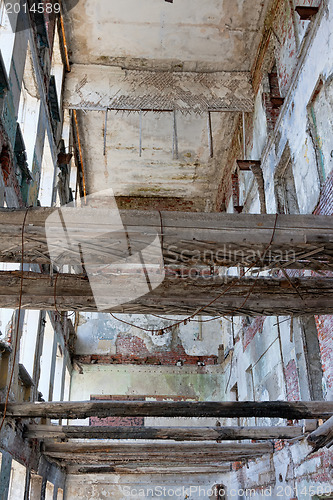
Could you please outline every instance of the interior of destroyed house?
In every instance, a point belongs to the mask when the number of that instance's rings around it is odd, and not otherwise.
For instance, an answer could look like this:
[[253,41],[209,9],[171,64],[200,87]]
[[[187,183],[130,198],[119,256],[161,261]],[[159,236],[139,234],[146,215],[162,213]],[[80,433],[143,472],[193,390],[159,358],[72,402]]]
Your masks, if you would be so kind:
[[0,0],[0,500],[115,500],[149,498],[192,500],[319,500],[333,498],[333,0]]

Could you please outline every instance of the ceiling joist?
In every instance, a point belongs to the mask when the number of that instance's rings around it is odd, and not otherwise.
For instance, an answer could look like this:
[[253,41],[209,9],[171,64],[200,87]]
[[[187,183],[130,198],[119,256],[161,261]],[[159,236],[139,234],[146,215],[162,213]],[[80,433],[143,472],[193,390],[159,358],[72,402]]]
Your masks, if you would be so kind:
[[[329,419],[333,414],[333,401],[263,401],[259,402],[247,401],[220,402],[210,401],[191,402],[179,401],[115,401],[95,400],[93,401],[45,402],[21,403],[9,403],[7,409],[6,416],[17,418],[36,418],[65,419],[82,419],[94,416],[99,418],[112,417],[197,417],[232,418],[248,418],[253,417],[293,419]],[[0,416],[4,409],[4,403],[0,403]]]

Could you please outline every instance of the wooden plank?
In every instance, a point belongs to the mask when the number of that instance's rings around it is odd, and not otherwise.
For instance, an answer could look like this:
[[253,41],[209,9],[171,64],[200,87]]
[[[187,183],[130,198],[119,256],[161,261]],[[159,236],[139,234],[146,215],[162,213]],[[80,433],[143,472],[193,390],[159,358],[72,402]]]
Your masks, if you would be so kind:
[[151,464],[146,466],[116,466],[100,465],[96,466],[72,465],[67,466],[68,473],[73,474],[97,474],[101,473],[132,474],[180,474],[184,475],[189,474],[215,474],[224,473],[230,471],[230,465],[227,464],[223,465],[212,465],[208,466],[206,465],[202,466],[198,463],[195,467],[173,466],[155,466]]
[[[272,453],[274,448],[272,442],[250,443],[233,443],[235,446],[219,444],[213,448],[209,443],[192,446],[180,444],[168,446],[168,442],[162,444],[154,443],[154,446],[143,445],[139,445],[131,443],[126,445],[115,444],[103,449],[97,447],[94,452],[92,447],[80,452],[64,448],[60,449],[54,448],[58,443],[51,443],[47,441],[44,446],[44,455],[51,459],[63,461],[69,464],[102,464],[106,462],[119,465],[126,460],[126,464],[136,463],[141,465],[146,462],[153,464],[178,464],[183,465],[185,455],[187,465],[193,464],[218,463],[258,457],[268,453]],[[76,443],[70,442],[74,447]]]
[[[333,269],[333,226],[332,217],[315,215],[279,215],[278,219],[273,215],[162,212],[162,223],[158,212],[129,210],[120,212],[123,224],[126,228],[134,251],[143,248],[153,235],[160,234],[163,225],[163,255],[165,264],[183,266],[187,267],[213,263],[220,266],[241,263],[247,264],[258,261],[258,267],[283,265],[287,268]],[[81,264],[81,257],[77,242],[85,241],[85,262],[105,264],[112,263],[117,256],[124,254],[124,239],[114,234],[111,238],[110,213],[105,209],[96,209],[96,214],[86,216],[77,209],[62,208],[69,234],[64,236],[63,228],[59,221],[51,223],[48,217],[57,213],[58,209],[41,208],[29,210],[25,230],[24,262],[49,263],[50,257],[46,240],[45,223],[47,219],[51,225],[54,249],[57,245],[64,251],[61,257],[61,264]],[[0,209],[0,260],[8,262],[21,262],[21,230],[25,211],[18,210]],[[276,221],[276,228],[273,242],[268,251],[264,252],[272,237]],[[314,252],[311,259],[304,257],[308,252]],[[66,248],[68,235],[72,246]]]
[[[90,464],[107,462],[111,463],[122,463],[125,459],[127,463],[149,462],[154,464],[159,463],[184,463],[184,453],[180,453],[177,455],[159,454],[159,455],[149,453],[135,456],[125,453],[121,455],[105,454],[81,454],[71,453],[61,454],[61,452],[48,452],[43,454],[48,457],[72,463],[83,463]],[[252,458],[257,456],[261,456],[265,453],[273,453],[273,446],[262,451],[253,450],[248,452],[235,452],[223,453],[212,455],[198,454],[192,455],[186,454],[186,458],[187,464],[202,463],[220,463],[224,461],[237,461],[241,459]]]
[[181,427],[121,427],[105,426],[101,427],[95,426],[59,426],[29,425],[25,433],[25,437],[31,439],[37,438],[42,439],[53,438],[76,439],[135,439],[152,440],[161,439],[165,440],[186,441],[234,440],[245,439],[290,439],[302,435],[302,427],[214,427],[210,428],[202,427],[195,427],[191,428]]
[[[167,455],[163,456],[158,456],[149,454],[141,455],[136,457],[132,456],[124,455],[117,457],[105,454],[100,456],[91,454],[87,455],[68,454],[61,456],[60,453],[52,452],[44,455],[49,458],[72,464],[104,464],[106,463],[115,465],[128,464],[141,464],[184,465],[184,454],[181,456],[171,456]],[[263,453],[272,453],[274,448],[272,448],[263,452],[252,451],[254,452],[242,452],[217,455],[213,456],[195,455],[197,456],[186,455],[186,464],[188,465],[219,464],[230,461],[236,461],[255,458],[263,455]]]
[[[200,310],[200,314],[213,315],[276,315],[333,314],[333,278],[326,277],[318,278],[310,277],[285,279],[244,277],[239,280],[231,277],[205,276],[182,277],[175,275],[166,277],[161,285],[149,293],[138,297],[131,302],[127,302],[129,296],[134,296],[137,283],[131,274],[110,275],[102,274],[93,278],[93,293],[88,279],[85,275],[62,274],[58,276],[55,290],[55,282],[50,276],[31,272],[24,272],[22,307],[28,309],[71,311],[99,311],[115,313],[130,313],[147,314],[152,313],[171,314],[171,311],[190,316]],[[0,271],[0,308],[17,308],[21,284],[21,271]],[[94,297],[102,298],[103,303],[99,302],[97,307]],[[114,304],[114,297],[122,299],[122,303]]]
[[[101,418],[114,416],[119,417],[137,416],[144,417],[204,417],[231,418],[254,417],[294,419],[298,420],[316,418],[328,419],[333,415],[333,401],[268,401],[262,402],[244,401],[222,402],[209,401],[205,402],[169,401],[165,402],[157,401],[97,401],[63,402],[8,403],[6,417],[28,418],[73,419],[82,419],[94,416]],[[0,403],[0,414],[4,409],[4,403]]]
[[43,445],[43,452],[48,455],[52,453],[61,453],[64,457],[68,453],[72,454],[97,455],[112,453],[114,455],[119,455],[136,456],[141,453],[160,454],[166,455],[171,454],[206,454],[215,455],[221,453],[235,452],[234,453],[254,451],[260,453],[265,453],[271,451],[272,444],[268,442],[256,443],[208,443],[204,444],[190,443],[172,443],[168,442],[140,443],[131,443],[130,446],[126,443],[115,443],[114,441],[96,440],[83,442],[71,441],[60,442],[46,441]]
[[309,444],[313,446],[315,450],[317,450],[322,447],[329,447],[333,446],[333,416],[325,422],[309,435],[307,439]]

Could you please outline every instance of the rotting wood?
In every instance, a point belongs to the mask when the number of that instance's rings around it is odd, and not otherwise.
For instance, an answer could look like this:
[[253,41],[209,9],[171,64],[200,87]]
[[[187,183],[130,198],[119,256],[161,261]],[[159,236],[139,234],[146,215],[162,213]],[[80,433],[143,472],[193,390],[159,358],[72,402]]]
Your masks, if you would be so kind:
[[[108,462],[118,463],[125,459],[128,463],[149,461],[155,464],[160,462],[172,464],[178,462],[182,463],[185,455],[187,463],[221,462],[251,458],[273,452],[274,447],[272,443],[268,442],[254,443],[233,443],[233,446],[220,444],[217,447],[207,443],[198,445],[179,444],[170,446],[168,442],[162,444],[154,443],[154,446],[145,444],[141,445],[131,443],[131,445],[118,444],[110,444],[107,446],[95,446],[95,450],[85,447],[79,451],[76,442],[64,443],[73,446],[72,450],[63,447],[59,448],[59,443],[45,442],[43,455],[53,459],[62,460],[68,463],[84,463],[88,464]],[[87,442],[83,445],[95,444]]]
[[[119,465],[124,463],[131,464],[158,464],[165,465],[169,464],[180,465],[184,465],[184,455],[176,457],[167,455],[163,456],[158,456],[149,454],[139,455],[136,457],[125,454],[121,456],[105,455],[88,455],[67,454],[63,456],[57,453],[44,454],[49,458],[62,461],[67,463],[78,464],[99,464],[106,463]],[[244,453],[240,452],[236,453],[223,454],[213,456],[195,455],[197,456],[186,455],[186,462],[188,465],[193,464],[218,464],[223,462],[243,460],[262,456],[264,454],[271,453],[273,452],[273,448],[262,452],[255,451]]]
[[[267,266],[319,270],[333,270],[333,226],[332,217],[315,215],[279,215],[273,240],[266,254],[264,251],[271,239],[274,229],[275,215],[162,212],[163,228],[163,256],[165,265],[175,265],[187,267],[204,264],[226,266],[241,264],[249,265],[254,262],[261,268]],[[52,229],[52,244],[64,250],[60,260],[62,264],[81,265],[81,257],[77,242],[84,241],[86,245],[84,258],[86,263],[111,264],[119,255],[124,256],[123,238],[116,233],[111,234],[112,228],[107,208],[96,209],[96,216],[86,217],[78,209],[62,208],[62,213],[66,215],[67,230],[71,240],[70,248],[61,225],[48,221]],[[58,209],[44,208],[29,209],[25,229],[24,262],[31,262],[49,264],[50,258],[46,239],[45,222]],[[0,209],[0,260],[4,262],[19,262],[21,258],[21,231],[25,210]],[[133,250],[142,250],[154,235],[161,233],[161,220],[158,212],[129,210],[120,212],[123,223],[127,230]],[[305,257],[308,252],[315,252],[310,260]]]
[[[57,278],[56,289],[54,281],[50,276],[39,273],[24,272],[22,303],[22,307],[26,309],[56,310],[63,311],[99,311],[115,313],[155,314],[174,314],[193,315],[199,313],[212,316],[221,315],[280,315],[333,314],[333,278],[325,277],[283,278],[279,279],[263,277],[257,278],[243,277],[239,279],[234,277],[202,276],[182,277],[178,275],[167,275],[162,284],[149,293],[129,302],[127,298],[135,295],[137,285],[136,274],[122,273],[118,275],[104,273],[93,277],[93,293],[88,279],[85,275],[59,274]],[[21,271],[0,271],[0,308],[17,308],[21,282]],[[96,295],[104,302],[96,304],[95,299]]]
[[131,474],[183,474],[181,475],[190,474],[211,474],[222,473],[230,471],[230,465],[227,464],[223,465],[215,465],[206,466],[208,465],[201,466],[198,464],[194,467],[187,467],[171,466],[167,467],[163,466],[157,467],[151,464],[146,466],[110,466],[106,465],[90,466],[84,466],[80,465],[68,466],[67,469],[68,473],[73,474],[95,474],[102,473]]
[[333,446],[333,416],[325,422],[309,435],[307,439],[310,445],[314,447],[314,450],[318,450],[320,448],[325,447],[329,447]]
[[[209,401],[205,402],[169,401],[165,402],[157,401],[87,401],[16,403],[8,403],[6,417],[27,418],[76,419],[82,419],[93,416],[101,418],[115,416],[126,417],[130,416],[153,417],[210,417],[231,418],[254,417],[294,419],[300,420],[318,418],[327,419],[333,416],[333,401],[268,401],[262,402],[244,401],[222,402]],[[4,404],[0,403],[0,412],[4,412]]]
[[35,439],[33,438],[46,439],[50,438],[73,439],[132,439],[157,440],[155,439],[182,441],[197,441],[253,439],[261,440],[268,439],[291,439],[302,435],[302,428],[289,426],[281,427],[204,427],[148,427],[134,426],[130,427],[96,426],[60,426],[28,425],[27,430],[24,434],[26,438]]
[[135,456],[139,453],[170,454],[208,454],[212,455],[220,453],[235,452],[244,452],[253,451],[266,453],[271,450],[272,444],[268,442],[258,443],[207,443],[203,445],[195,443],[173,443],[167,442],[142,443],[138,444],[132,442],[130,448],[127,443],[115,443],[114,441],[96,440],[83,442],[71,441],[60,442],[46,441],[43,445],[43,450],[44,454],[59,453],[64,456],[68,453],[73,454],[85,454],[83,455],[112,453],[114,455],[124,455]]

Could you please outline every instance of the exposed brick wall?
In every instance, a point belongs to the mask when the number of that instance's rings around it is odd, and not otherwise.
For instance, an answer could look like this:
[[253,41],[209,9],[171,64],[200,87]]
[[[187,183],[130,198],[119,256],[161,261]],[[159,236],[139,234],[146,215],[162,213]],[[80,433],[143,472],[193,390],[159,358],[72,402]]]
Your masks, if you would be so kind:
[[179,339],[177,344],[171,347],[167,346],[155,346],[150,350],[147,349],[144,340],[136,336],[125,333],[119,333],[116,342],[116,353],[108,355],[100,355],[96,354],[90,355],[83,355],[75,356],[75,359],[84,364],[137,364],[173,366],[180,362],[184,365],[212,365],[217,364],[217,356],[191,356],[186,353]]
[[[104,418],[94,417],[90,417],[89,422],[90,426],[115,426],[113,427],[121,426],[125,427],[138,426],[144,426],[144,417],[108,417]],[[144,401],[146,397],[134,396],[123,396],[101,395],[96,396],[90,396],[92,401],[96,400],[115,401],[113,400],[124,401]]]
[[295,401],[300,400],[300,393],[298,375],[295,359],[290,360],[285,368],[285,374],[287,390],[287,401]]
[[314,214],[329,215],[333,215],[333,171],[328,177],[322,189],[319,201],[317,206],[315,210],[314,209]]
[[[326,388],[329,393],[333,393],[333,316],[322,316],[315,316],[318,333],[322,364]],[[322,189],[320,198],[317,206],[313,214],[333,215],[333,171],[328,177]]]
[[16,177],[15,173],[15,169],[12,152],[10,147],[8,139],[5,133],[2,129],[0,120],[0,167],[3,180],[6,187],[12,187],[14,190],[20,207],[24,206],[22,198],[21,190]]
[[257,317],[253,319],[252,319],[250,325],[246,326],[246,319],[244,319],[243,326],[243,350],[245,351],[249,345],[250,343],[257,333],[262,332],[264,322],[266,318],[264,317]]
[[144,210],[176,211],[196,211],[195,204],[192,200],[188,200],[176,197],[146,197],[124,196],[119,196],[115,198],[119,209]]
[[279,98],[282,96],[280,95],[279,82],[277,72],[273,72],[268,75],[269,79],[270,92],[263,93],[263,102],[266,113],[268,131],[271,132],[274,130],[276,123],[280,113],[280,107],[274,107],[272,100],[274,98]]
[[333,316],[315,316],[318,333],[319,342],[323,372],[327,391],[333,394]]

